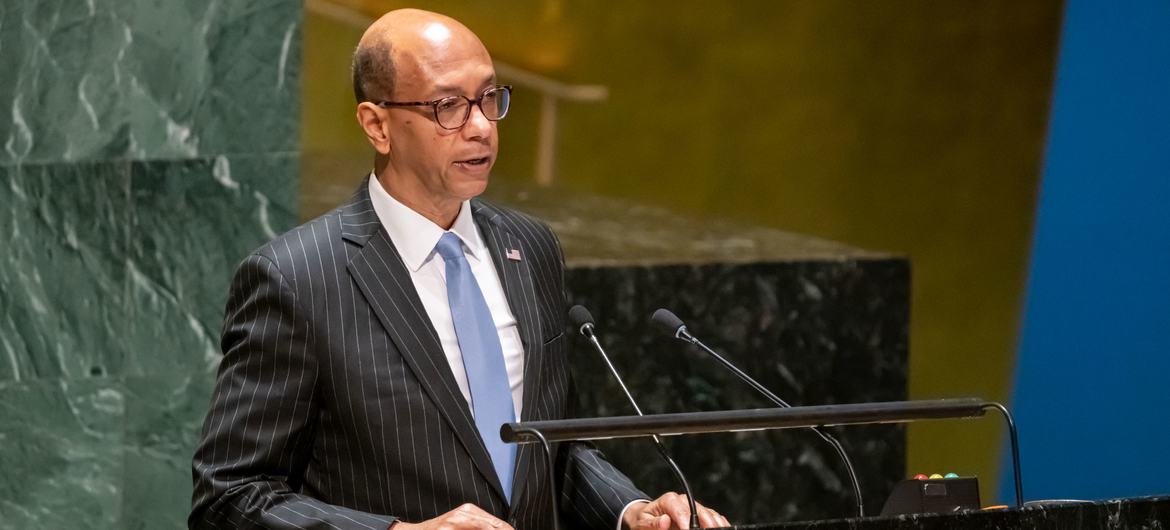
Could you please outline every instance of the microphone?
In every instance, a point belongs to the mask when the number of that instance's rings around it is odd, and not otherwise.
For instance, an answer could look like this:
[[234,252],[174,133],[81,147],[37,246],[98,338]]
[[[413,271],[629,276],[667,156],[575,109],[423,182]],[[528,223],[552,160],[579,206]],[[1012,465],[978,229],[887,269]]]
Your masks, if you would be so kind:
[[[583,305],[574,305],[569,312],[570,319],[577,328],[579,333],[585,337],[593,346],[596,351],[600,354],[638,416],[645,416],[596,337],[594,320],[590,312]],[[688,481],[657,435],[650,436],[659,453],[669,466],[681,483],[688,500],[690,511],[690,518],[689,527],[693,529],[700,528],[697,513],[695,498]]]
[[[683,321],[669,310],[661,308],[654,312],[651,318],[651,323],[666,334],[672,337],[694,345],[698,347],[713,357],[739,378],[779,407],[791,409],[790,405],[716,352],[704,344],[696,337],[690,333]],[[814,432],[834,448],[839,455],[847,471],[856,499],[858,517],[864,517],[864,509],[860,487],[854,468],[846,452],[838,440],[818,427],[810,427]]]

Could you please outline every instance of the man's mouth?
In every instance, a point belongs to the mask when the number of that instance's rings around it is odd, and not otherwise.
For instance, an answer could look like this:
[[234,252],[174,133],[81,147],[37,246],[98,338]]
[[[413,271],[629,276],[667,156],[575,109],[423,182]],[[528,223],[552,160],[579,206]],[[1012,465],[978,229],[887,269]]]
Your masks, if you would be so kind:
[[485,164],[489,161],[489,157],[480,157],[482,158],[477,158],[462,160],[456,162],[457,164],[475,167],[476,166],[481,166]]

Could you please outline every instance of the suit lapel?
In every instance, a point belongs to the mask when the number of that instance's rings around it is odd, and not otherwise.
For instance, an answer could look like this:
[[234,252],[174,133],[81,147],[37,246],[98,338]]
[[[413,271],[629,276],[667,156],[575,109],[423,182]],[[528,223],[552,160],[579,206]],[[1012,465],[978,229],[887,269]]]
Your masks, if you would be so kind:
[[[492,256],[492,260],[505,291],[506,298],[516,320],[525,353],[524,386],[521,415],[523,420],[532,420],[537,411],[536,402],[542,384],[540,376],[543,372],[542,338],[534,282],[531,274],[530,261],[525,258],[531,250],[524,247],[522,240],[513,233],[494,209],[475,199],[473,203],[473,212],[476,223]],[[518,449],[512,496],[514,506],[522,498],[523,490],[535,458],[543,458],[543,452],[533,444],[521,444]]]
[[358,194],[342,211],[343,238],[361,247],[346,267],[380,322],[424,389],[469,453],[476,467],[503,501],[503,490],[485,447],[479,436],[465,399],[459,390],[437,335],[411,280],[410,273],[380,222],[369,200],[367,188],[364,184]]

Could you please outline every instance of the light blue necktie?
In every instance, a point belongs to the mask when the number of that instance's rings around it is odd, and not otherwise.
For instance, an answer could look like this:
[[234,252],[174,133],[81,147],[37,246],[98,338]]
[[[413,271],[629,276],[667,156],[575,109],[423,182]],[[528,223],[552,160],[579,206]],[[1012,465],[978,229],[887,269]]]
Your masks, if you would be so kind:
[[501,425],[515,421],[514,407],[500,340],[488,306],[471,270],[463,250],[461,240],[453,232],[444,232],[435,248],[445,261],[447,290],[450,309],[470,388],[475,423],[489,453],[506,497],[510,503],[516,445],[504,443],[499,434]]

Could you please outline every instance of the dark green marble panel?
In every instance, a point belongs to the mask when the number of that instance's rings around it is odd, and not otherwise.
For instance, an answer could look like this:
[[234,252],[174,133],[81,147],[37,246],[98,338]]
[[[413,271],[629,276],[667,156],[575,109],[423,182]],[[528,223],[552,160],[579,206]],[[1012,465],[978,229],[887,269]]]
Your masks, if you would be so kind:
[[0,164],[120,158],[186,158],[229,153],[286,152],[298,149],[301,2],[294,0],[260,0],[245,2],[122,0],[6,0],[0,4],[0,70],[8,78],[0,83]]
[[209,401],[212,378],[203,374],[189,374],[177,370],[151,377],[127,377],[125,382],[126,394],[126,431],[124,441],[125,454],[123,528],[183,528],[190,506],[192,485],[191,472],[191,458]]
[[0,0],[0,473],[0,528],[181,528],[190,504],[190,461],[218,363],[218,335],[231,272],[245,253],[294,223],[298,150],[301,1],[259,0],[250,2],[125,0]]
[[117,528],[122,513],[123,422],[126,405],[125,392],[120,384],[107,378],[94,378],[83,380],[46,380],[0,383],[0,480],[0,528],[24,529],[95,528]]
[[4,250],[0,254],[0,381],[60,377],[76,378],[119,372],[125,359],[129,308],[126,297],[125,258],[128,249],[129,175],[127,163],[113,163],[51,164],[0,168],[0,237]]
[[0,231],[8,245],[0,260],[0,380],[63,377],[71,378],[120,374],[143,375],[164,373],[179,368],[206,374],[218,360],[217,340],[231,270],[248,251],[294,224],[296,157],[288,155],[265,155],[170,161],[0,167],[5,194],[0,194]]
[[128,294],[133,310],[127,375],[154,375],[175,372],[208,379],[219,359],[218,340],[230,278],[236,264],[251,250],[294,225],[297,157],[289,155],[267,155],[176,161],[134,162],[131,167],[132,210],[130,247],[128,258]]

